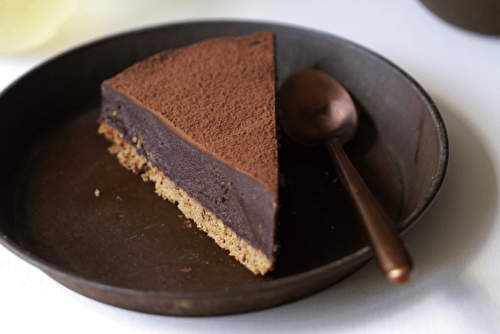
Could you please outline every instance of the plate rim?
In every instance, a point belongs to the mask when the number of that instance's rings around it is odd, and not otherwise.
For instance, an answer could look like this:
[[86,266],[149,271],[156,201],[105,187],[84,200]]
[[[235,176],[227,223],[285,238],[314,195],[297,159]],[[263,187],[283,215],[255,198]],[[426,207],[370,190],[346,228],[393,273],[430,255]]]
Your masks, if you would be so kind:
[[[432,204],[444,183],[449,161],[449,145],[447,133],[443,118],[429,95],[417,81],[401,68],[381,55],[357,43],[334,34],[301,26],[275,22],[252,20],[200,20],[176,22],[145,27],[117,33],[85,43],[55,55],[45,60],[12,82],[0,92],[0,100],[8,93],[13,92],[21,82],[28,80],[39,70],[64,58],[110,41],[159,30],[180,27],[206,25],[251,25],[257,27],[265,26],[269,29],[278,29],[295,30],[305,33],[319,35],[329,39],[337,39],[352,48],[359,49],[385,63],[404,77],[421,96],[427,105],[427,111],[431,113],[435,125],[438,132],[438,138],[441,152],[439,156],[438,167],[431,186],[424,198],[420,200],[413,211],[402,221],[397,226],[401,235],[407,232],[423,215]],[[287,276],[264,281],[258,284],[241,287],[227,291],[199,292],[172,292],[156,290],[143,290],[119,287],[84,278],[65,269],[57,266],[25,250],[1,230],[0,235],[0,243],[16,255],[46,273],[51,272],[59,277],[75,280],[84,284],[98,289],[132,296],[138,294],[162,298],[173,298],[194,299],[210,297],[223,298],[237,294],[242,295],[258,291],[274,289],[278,286],[285,286],[333,271],[338,267],[362,261],[365,263],[373,257],[372,248],[368,245],[340,259],[304,272]]]

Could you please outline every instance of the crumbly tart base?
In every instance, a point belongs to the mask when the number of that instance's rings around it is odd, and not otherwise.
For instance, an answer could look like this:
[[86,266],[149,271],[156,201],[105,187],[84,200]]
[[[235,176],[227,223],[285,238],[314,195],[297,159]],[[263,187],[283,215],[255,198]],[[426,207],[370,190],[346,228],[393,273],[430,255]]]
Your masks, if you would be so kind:
[[[108,148],[109,153],[116,155],[120,164],[135,173],[140,175],[144,181],[151,181],[155,183],[156,193],[164,199],[176,204],[180,210],[188,219],[192,219],[197,225],[199,229],[205,232],[222,248],[228,250],[230,255],[234,257],[253,273],[257,275],[264,275],[273,268],[273,262],[260,250],[254,247],[248,242],[238,236],[229,228],[213,213],[205,208],[196,200],[190,196],[161,171],[151,165],[146,156],[139,154],[133,144],[127,142],[119,132],[105,121],[102,121],[98,130],[99,133],[103,135],[114,144]],[[140,140],[135,143],[140,149],[141,145]]]

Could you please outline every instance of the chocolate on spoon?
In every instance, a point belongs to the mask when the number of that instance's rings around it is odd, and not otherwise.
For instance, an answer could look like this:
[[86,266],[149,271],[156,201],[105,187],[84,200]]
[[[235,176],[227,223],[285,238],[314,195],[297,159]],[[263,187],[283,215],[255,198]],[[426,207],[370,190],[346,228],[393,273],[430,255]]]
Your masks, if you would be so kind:
[[410,279],[413,269],[413,264],[408,252],[394,226],[380,206],[347,156],[342,146],[352,138],[356,132],[358,125],[357,111],[349,94],[341,84],[325,73],[317,70],[307,69],[295,72],[285,81],[278,94],[278,116],[283,129],[291,139],[305,146],[314,146],[322,144],[326,144],[341,180],[356,208],[362,220],[377,261],[379,265],[389,280],[395,283],[404,283]]

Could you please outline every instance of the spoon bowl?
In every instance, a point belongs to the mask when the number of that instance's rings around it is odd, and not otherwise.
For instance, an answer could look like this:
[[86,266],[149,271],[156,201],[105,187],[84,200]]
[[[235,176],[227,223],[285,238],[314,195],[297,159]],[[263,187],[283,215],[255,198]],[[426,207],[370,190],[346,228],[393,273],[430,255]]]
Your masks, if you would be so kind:
[[[347,143],[356,133],[358,126],[358,118],[356,110],[349,94],[341,84],[323,72],[311,69],[304,69],[290,75],[281,88],[278,98],[278,116],[282,125],[287,133],[297,142],[305,146],[315,146],[323,143],[335,137],[343,144]],[[287,112],[285,116],[281,117],[283,111]]]

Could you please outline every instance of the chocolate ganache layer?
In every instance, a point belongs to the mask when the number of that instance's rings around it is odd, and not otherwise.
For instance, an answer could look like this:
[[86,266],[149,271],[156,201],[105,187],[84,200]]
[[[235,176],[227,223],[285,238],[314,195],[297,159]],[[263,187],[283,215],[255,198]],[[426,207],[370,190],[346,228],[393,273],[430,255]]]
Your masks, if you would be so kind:
[[142,175],[143,179],[156,182],[156,192],[165,198],[177,203],[182,212],[197,223],[199,228],[204,230],[222,247],[226,249],[255,274],[264,274],[273,268],[276,248],[275,236],[278,188],[278,173],[274,75],[274,35],[266,32],[250,36],[213,39],[180,49],[165,51],[136,64],[102,84],[101,132],[115,144],[110,150],[124,166]]

